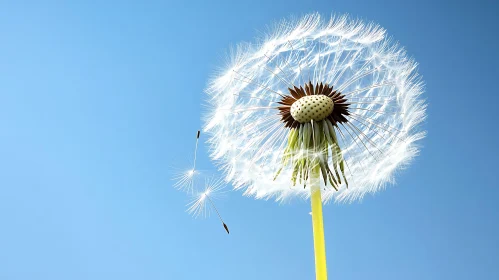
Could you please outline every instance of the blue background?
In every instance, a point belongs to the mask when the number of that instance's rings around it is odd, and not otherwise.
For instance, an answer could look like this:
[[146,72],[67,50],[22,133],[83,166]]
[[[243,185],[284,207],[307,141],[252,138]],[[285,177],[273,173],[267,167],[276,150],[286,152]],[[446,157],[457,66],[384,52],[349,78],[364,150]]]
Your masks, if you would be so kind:
[[[192,156],[195,132],[201,125],[203,90],[210,75],[223,61],[228,48],[240,41],[250,41],[271,23],[284,17],[318,11],[325,15],[335,12],[348,14],[377,22],[399,41],[420,64],[419,71],[425,79],[429,119],[423,124],[429,135],[421,142],[422,152],[409,169],[397,174],[397,185],[352,205],[326,205],[325,224],[330,279],[499,279],[498,135],[497,130],[498,79],[499,7],[490,1],[230,1],[165,2],[39,1],[2,1],[0,5],[0,280],[41,279],[314,279],[313,244],[308,202],[301,201],[284,205],[243,197],[236,191],[217,204],[232,232],[226,235],[215,216],[197,221],[185,213],[186,195],[172,188],[172,166],[187,168]],[[199,152],[199,167],[207,170],[212,167],[203,145]]]

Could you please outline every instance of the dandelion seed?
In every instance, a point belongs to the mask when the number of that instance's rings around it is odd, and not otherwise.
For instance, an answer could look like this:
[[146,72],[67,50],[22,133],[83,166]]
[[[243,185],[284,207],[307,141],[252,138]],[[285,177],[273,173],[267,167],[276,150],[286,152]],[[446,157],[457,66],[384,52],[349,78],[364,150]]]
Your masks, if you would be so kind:
[[196,168],[197,155],[198,145],[200,135],[200,131],[198,129],[196,136],[196,140],[194,154],[193,165],[192,169],[185,170],[178,172],[177,171],[174,175],[173,180],[176,181],[173,186],[178,189],[184,190],[189,193],[193,193],[194,182],[195,176],[199,174],[200,173]]
[[173,186],[178,189],[184,190],[190,193],[193,191],[195,177],[199,174],[199,171],[197,171],[193,169],[189,169],[187,170],[186,170],[175,173],[173,179],[175,182]]
[[187,212],[195,217],[208,217],[213,209],[222,223],[224,228],[229,235],[229,230],[227,226],[223,220],[214,203],[213,200],[217,198],[222,194],[222,190],[224,187],[224,181],[220,179],[217,180],[212,178],[208,178],[210,179],[206,179],[205,186],[204,190],[196,195],[192,201],[187,205]]

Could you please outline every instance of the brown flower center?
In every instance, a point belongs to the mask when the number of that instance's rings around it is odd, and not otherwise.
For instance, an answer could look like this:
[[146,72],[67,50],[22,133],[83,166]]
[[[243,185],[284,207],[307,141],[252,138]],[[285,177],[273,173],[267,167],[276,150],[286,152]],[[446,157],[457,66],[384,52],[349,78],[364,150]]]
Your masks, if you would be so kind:
[[288,88],[290,95],[286,95],[280,100],[278,109],[281,116],[281,121],[284,123],[285,127],[294,128],[298,127],[302,123],[306,123],[312,120],[317,121],[328,119],[335,126],[339,123],[344,123],[348,121],[345,116],[349,115],[348,107],[350,105],[344,95],[337,91],[327,84],[318,83],[314,86],[310,81],[303,86],[298,87]]

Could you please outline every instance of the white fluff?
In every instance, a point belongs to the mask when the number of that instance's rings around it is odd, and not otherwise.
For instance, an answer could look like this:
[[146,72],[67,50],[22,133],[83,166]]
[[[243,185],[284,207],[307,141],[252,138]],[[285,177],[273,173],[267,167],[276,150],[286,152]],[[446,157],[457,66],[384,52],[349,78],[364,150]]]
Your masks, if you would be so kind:
[[322,19],[319,14],[310,14],[298,20],[282,21],[257,44],[241,44],[231,53],[229,64],[211,80],[206,91],[209,96],[209,110],[205,117],[204,129],[208,134],[212,157],[224,172],[227,181],[231,181],[235,189],[244,189],[244,194],[264,199],[273,198],[279,201],[295,196],[309,197],[310,189],[291,185],[291,166],[282,170],[279,176],[274,180],[274,176],[281,165],[282,154],[285,147],[289,130],[279,119],[277,107],[282,95],[288,94],[287,88],[293,85],[299,86],[309,81],[327,83],[343,93],[351,103],[348,125],[339,125],[337,133],[347,166],[345,174],[349,182],[348,190],[344,185],[337,191],[331,188],[322,188],[323,200],[345,201],[350,202],[361,198],[367,193],[374,193],[393,180],[394,173],[408,164],[418,153],[416,142],[426,134],[416,128],[425,118],[425,103],[420,97],[424,86],[416,71],[417,64],[407,56],[405,50],[385,36],[385,30],[373,23],[366,23],[343,16],[334,16],[327,20]]

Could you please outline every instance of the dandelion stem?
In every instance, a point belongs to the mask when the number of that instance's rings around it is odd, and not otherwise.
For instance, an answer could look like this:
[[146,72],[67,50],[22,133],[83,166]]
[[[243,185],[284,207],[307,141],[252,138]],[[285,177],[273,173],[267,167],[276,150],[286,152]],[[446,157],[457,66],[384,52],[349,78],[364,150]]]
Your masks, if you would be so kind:
[[311,198],[312,218],[313,230],[314,246],[315,260],[316,276],[316,280],[327,280],[326,254],[323,221],[322,207],[322,203],[320,187],[320,166],[318,165],[312,168],[310,179]]

